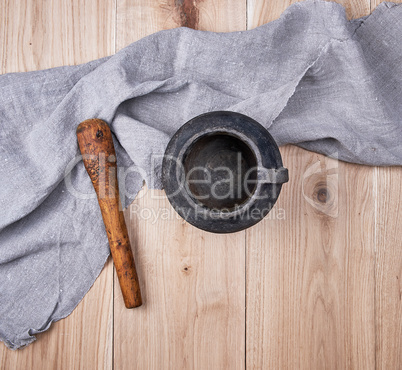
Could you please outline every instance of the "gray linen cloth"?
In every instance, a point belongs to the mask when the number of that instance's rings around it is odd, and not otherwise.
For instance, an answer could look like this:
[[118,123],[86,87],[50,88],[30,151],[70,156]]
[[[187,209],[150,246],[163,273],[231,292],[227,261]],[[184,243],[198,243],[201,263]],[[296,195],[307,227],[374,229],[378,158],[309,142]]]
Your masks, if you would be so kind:
[[113,56],[78,66],[61,67],[43,71],[0,75],[0,338],[11,348],[19,348],[35,340],[34,335],[48,329],[51,323],[69,315],[93,284],[110,253],[98,204],[82,161],[74,160],[79,155],[75,131],[78,124],[85,119],[97,117],[109,123],[114,134],[119,166],[124,169],[122,184],[125,205],[129,204],[141,187],[144,179],[150,187],[160,188],[160,170],[161,156],[171,136],[185,122],[198,114],[215,110],[232,110],[251,116],[267,128],[280,145],[290,143],[328,155],[336,154],[341,160],[371,165],[402,165],[402,6],[383,2],[370,16],[347,22],[343,6],[334,3],[312,0],[291,5],[278,20],[249,31],[228,33],[205,32],[182,28],[159,32],[134,43]]

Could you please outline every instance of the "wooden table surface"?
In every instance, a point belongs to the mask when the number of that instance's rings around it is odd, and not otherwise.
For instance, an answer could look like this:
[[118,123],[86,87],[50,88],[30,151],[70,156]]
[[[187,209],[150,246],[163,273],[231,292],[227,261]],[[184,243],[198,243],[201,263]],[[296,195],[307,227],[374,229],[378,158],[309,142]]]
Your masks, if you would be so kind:
[[[291,146],[281,148],[285,166],[289,168],[291,180],[284,188],[275,208],[262,223],[245,231],[230,235],[215,235],[199,231],[178,219],[161,191],[143,191],[125,213],[134,250],[145,303],[140,309],[126,310],[110,260],[88,294],[69,317],[56,323],[34,343],[25,349],[12,351],[0,343],[0,369],[244,369],[402,369],[402,221],[401,168],[376,168],[343,163]],[[230,31],[250,29],[277,18],[293,1],[283,0],[0,0],[0,73],[26,71],[85,62],[114,53],[130,43],[159,30],[181,26],[213,31]],[[344,0],[349,18],[368,15],[380,1],[376,0]],[[321,188],[327,191],[327,201],[322,203],[316,199]]]

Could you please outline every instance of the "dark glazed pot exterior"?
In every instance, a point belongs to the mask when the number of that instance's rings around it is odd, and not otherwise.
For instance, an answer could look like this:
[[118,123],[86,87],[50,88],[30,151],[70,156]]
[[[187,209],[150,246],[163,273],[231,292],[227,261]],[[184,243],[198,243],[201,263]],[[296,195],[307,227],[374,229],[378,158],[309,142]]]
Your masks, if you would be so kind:
[[277,144],[265,128],[249,117],[238,113],[226,111],[219,111],[203,114],[192,119],[181,127],[172,137],[165,152],[162,170],[162,182],[169,201],[177,212],[189,223],[203,230],[216,233],[228,233],[235,232],[248,228],[263,219],[273,207],[279,195],[283,183],[288,182],[288,170],[283,167],[280,153]]

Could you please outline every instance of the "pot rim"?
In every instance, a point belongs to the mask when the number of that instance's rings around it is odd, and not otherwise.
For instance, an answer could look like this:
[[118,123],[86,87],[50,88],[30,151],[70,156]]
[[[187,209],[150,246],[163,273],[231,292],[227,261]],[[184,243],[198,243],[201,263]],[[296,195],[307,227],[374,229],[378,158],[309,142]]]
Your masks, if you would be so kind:
[[[240,113],[228,111],[214,111],[194,117],[186,123],[173,135],[166,148],[162,166],[162,183],[170,203],[179,215],[192,225],[206,231],[217,233],[229,233],[243,230],[261,221],[272,208],[278,197],[283,183],[288,181],[287,169],[283,167],[280,153],[276,142],[265,128],[253,119]],[[190,147],[203,136],[221,134],[233,136],[242,141],[252,152],[255,157],[257,165],[257,183],[252,195],[233,211],[225,212],[208,208],[197,203],[187,191],[185,186],[181,186],[180,181],[184,171],[183,166],[183,159]],[[242,217],[255,210],[260,210],[261,214],[255,218]]]

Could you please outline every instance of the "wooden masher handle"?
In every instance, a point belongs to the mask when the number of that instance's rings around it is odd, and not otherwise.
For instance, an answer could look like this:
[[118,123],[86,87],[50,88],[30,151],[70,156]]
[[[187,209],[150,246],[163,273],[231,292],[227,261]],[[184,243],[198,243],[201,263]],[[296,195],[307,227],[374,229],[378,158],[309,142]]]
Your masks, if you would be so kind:
[[116,156],[110,129],[106,123],[99,119],[91,119],[81,122],[76,131],[80,150],[83,157],[84,164],[94,186],[97,196],[106,230],[112,256],[116,270],[126,307],[131,308],[141,306],[142,301],[139,284],[132,251],[128,235],[127,228],[122,210],[120,210],[120,201],[116,169]]

